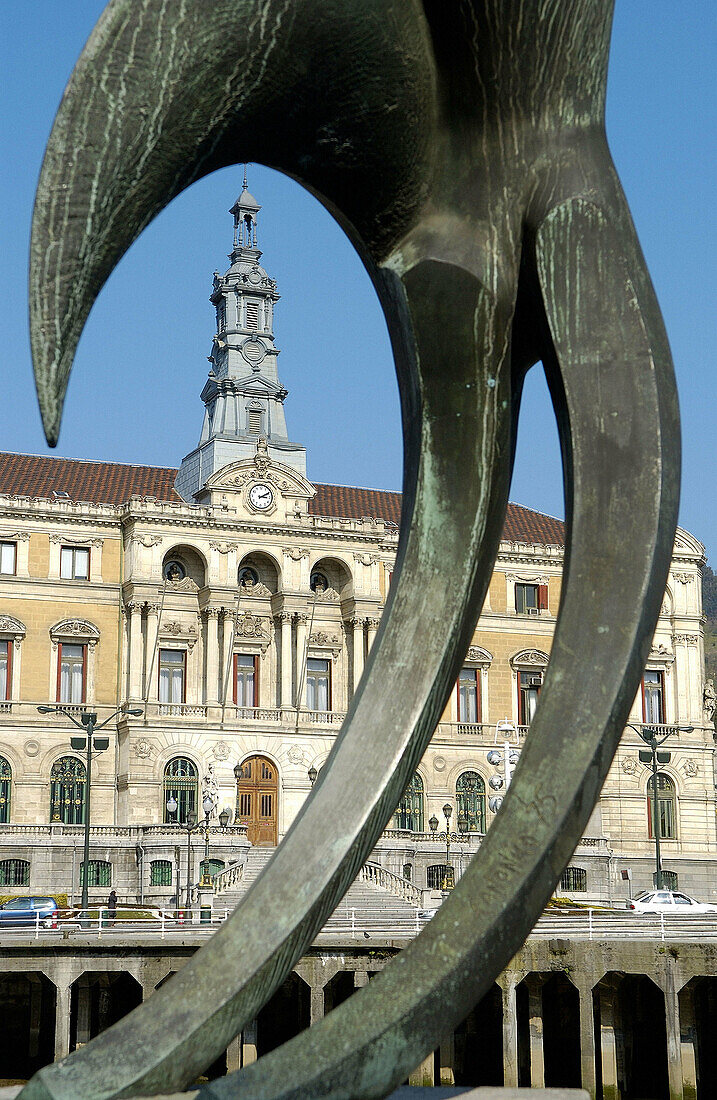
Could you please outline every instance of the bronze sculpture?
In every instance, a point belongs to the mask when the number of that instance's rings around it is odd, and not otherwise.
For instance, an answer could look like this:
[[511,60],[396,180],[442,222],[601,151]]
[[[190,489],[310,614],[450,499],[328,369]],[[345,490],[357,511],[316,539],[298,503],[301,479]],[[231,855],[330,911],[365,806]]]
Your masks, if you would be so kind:
[[[55,442],[71,358],[92,301],[118,259],[152,217],[193,180],[221,166],[249,159],[282,169],[312,189],[335,214],[358,249],[373,279],[389,323],[401,389],[405,439],[404,516],[395,582],[377,642],[332,756],[290,832],[233,917],[164,991],[67,1061],[41,1071],[22,1093],[25,1098],[116,1097],[164,1092],[191,1082],[267,1000],[311,941],[367,856],[427,745],[461,662],[490,577],[507,498],[522,380],[528,367],[542,358],[551,386],[563,446],[569,542],[558,627],[540,705],[505,805],[466,875],[422,935],[375,980],[312,1029],[248,1068],[203,1088],[207,1097],[383,1097],[460,1021],[524,941],[584,828],[609,766],[644,666],[665,585],[676,521],[679,474],[678,412],[666,335],[604,134],[604,96],[613,0],[215,0],[210,9],[202,0],[112,0],[83,52],[58,113],[38,190],[32,245],[31,309],[38,391],[49,441]],[[461,335],[460,361],[441,338],[447,324]],[[440,628],[428,634],[422,625],[439,610]],[[328,837],[322,825],[329,816],[342,826]]]

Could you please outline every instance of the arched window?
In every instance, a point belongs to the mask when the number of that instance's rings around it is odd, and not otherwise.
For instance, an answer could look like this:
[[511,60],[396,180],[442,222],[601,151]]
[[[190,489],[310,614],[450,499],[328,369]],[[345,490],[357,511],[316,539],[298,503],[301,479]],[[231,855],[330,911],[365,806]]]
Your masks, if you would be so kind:
[[4,757],[0,757],[0,823],[5,824],[9,823],[10,819],[12,771],[10,764]]
[[423,781],[419,773],[415,773],[405,791],[394,814],[392,828],[416,832],[424,832],[424,790]]
[[[196,767],[191,760],[183,757],[176,757],[169,761],[165,767],[164,774],[164,823],[178,822],[184,824],[189,813],[197,814],[198,794],[198,775]],[[177,803],[177,808],[174,813],[170,813],[166,805],[171,795]]]
[[5,859],[0,862],[0,886],[28,887],[30,882],[30,865],[29,861],[18,859]]
[[454,869],[451,865],[441,864],[439,865],[432,865],[427,868],[427,888],[437,890],[451,888],[454,884]]
[[572,892],[587,892],[587,869],[574,866],[570,866],[565,868],[561,876],[560,885],[560,889]]
[[150,886],[172,886],[172,863],[168,860],[153,860],[150,865]]
[[215,858],[200,861],[200,875],[208,874],[211,877],[217,874],[224,869],[225,865],[224,861]]
[[[676,835],[676,803],[674,782],[665,773],[657,773],[657,810],[659,834],[661,839],[674,839]],[[648,832],[649,838],[654,838],[654,804],[653,779],[651,775],[647,787]]]
[[477,772],[468,771],[461,774],[456,785],[457,821],[459,832],[474,832],[484,834],[486,830],[485,816],[486,812],[485,784],[483,779]]
[[[111,877],[112,865],[108,861],[100,860],[90,860],[88,864],[88,886],[93,887],[104,887],[111,886]],[[80,886],[84,885],[85,877],[85,865],[83,861],[80,865]]]
[[65,824],[84,824],[85,811],[86,769],[81,761],[72,757],[62,757],[53,764],[50,776],[51,797],[50,814],[51,822],[61,822]]

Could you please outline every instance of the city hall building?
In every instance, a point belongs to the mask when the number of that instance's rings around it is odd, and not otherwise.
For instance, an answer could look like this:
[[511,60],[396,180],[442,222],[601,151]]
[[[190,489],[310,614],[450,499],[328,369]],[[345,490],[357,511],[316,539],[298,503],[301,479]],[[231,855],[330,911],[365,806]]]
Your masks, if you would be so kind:
[[[205,836],[181,829],[191,812],[202,818],[207,797],[211,804],[209,871],[215,875],[242,858],[248,844],[271,848],[286,833],[330,751],[376,635],[391,581],[401,510],[400,493],[311,482],[304,448],[289,438],[273,330],[278,286],[262,266],[257,240],[259,206],[245,187],[233,208],[234,239],[229,270],[214,276],[211,297],[216,317],[199,444],[173,469],[4,453],[0,460],[0,895],[59,893],[76,899],[80,887],[87,784],[85,754],[70,743],[77,731],[65,714],[39,712],[39,706],[96,712],[110,743],[92,762],[90,886],[96,898],[115,888],[121,899],[171,899],[199,877]],[[486,602],[456,684],[433,740],[371,859],[424,890],[442,886],[447,858],[434,823],[445,829],[443,807],[449,804],[458,838],[450,854],[458,875],[490,826],[502,771],[487,759],[491,749],[520,751],[538,703],[559,607],[565,532],[557,519],[511,503]],[[681,887],[707,901],[717,901],[713,702],[704,694],[701,583],[704,548],[691,534],[678,529],[669,580],[649,659],[627,728],[598,804],[561,884],[563,894],[613,902],[653,881],[652,772],[639,756],[641,725],[694,727],[669,737],[669,761],[660,765],[657,796],[664,868]]]

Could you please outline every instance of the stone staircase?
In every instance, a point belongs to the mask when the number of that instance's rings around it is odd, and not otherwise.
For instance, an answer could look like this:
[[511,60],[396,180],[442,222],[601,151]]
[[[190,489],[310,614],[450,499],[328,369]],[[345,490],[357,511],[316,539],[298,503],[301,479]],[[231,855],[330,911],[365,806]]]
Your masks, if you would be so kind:
[[[373,938],[413,938],[428,919],[420,908],[420,892],[395,876],[373,865],[367,865],[351,886],[320,934],[320,938],[337,936],[366,940]],[[223,872],[215,878],[216,892],[214,903],[214,915],[232,911],[269,861],[274,852],[274,848],[250,848],[240,878],[235,872],[230,875],[226,886],[228,871]]]

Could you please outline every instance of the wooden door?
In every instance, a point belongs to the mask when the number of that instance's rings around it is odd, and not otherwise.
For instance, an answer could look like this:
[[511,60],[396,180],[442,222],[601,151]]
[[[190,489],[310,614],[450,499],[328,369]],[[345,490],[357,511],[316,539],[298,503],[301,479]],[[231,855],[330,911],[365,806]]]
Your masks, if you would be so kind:
[[237,781],[237,799],[236,820],[248,825],[248,839],[254,846],[276,846],[278,839],[278,778],[275,766],[263,756],[254,756],[247,759],[234,770]]

